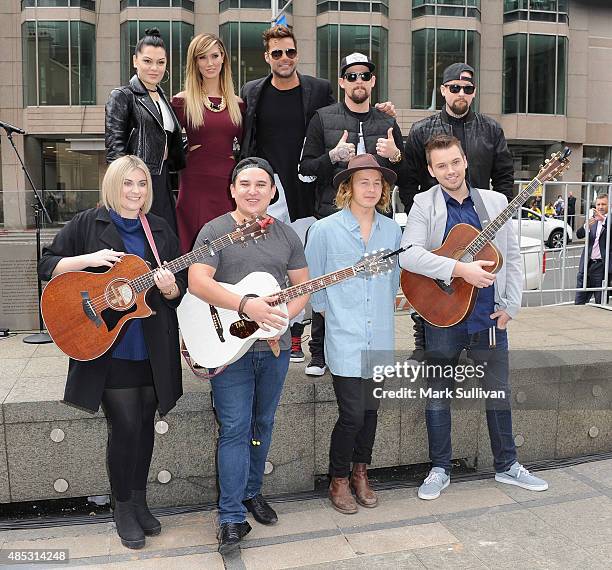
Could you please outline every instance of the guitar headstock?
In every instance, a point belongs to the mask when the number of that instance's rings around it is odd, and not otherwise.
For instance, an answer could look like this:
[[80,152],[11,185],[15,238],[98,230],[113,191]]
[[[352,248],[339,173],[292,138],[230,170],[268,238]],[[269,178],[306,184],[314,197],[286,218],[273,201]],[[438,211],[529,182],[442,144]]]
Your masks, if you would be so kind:
[[259,215],[251,219],[247,220],[243,223],[237,226],[235,230],[229,234],[233,243],[241,242],[244,246],[249,240],[256,241],[265,237],[269,226],[274,223],[274,219],[269,216],[261,216]]
[[571,151],[567,146],[564,149],[552,154],[550,159],[546,160],[544,166],[543,164],[536,178],[542,183],[546,181],[555,181],[557,177],[561,175],[564,171],[568,169],[570,163],[569,158]]
[[396,257],[390,249],[380,249],[364,255],[358,263],[353,266],[356,273],[360,273],[362,272],[371,274],[374,276],[392,271],[396,266]]

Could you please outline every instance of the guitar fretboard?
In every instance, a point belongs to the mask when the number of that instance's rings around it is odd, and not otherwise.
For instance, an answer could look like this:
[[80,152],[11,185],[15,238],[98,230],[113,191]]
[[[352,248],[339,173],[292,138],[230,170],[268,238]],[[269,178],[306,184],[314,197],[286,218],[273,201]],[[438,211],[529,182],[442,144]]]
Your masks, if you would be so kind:
[[355,276],[357,272],[354,267],[348,267],[334,272],[285,289],[278,293],[278,299],[270,305],[276,306],[287,302],[300,296],[313,293],[331,285],[338,283],[351,277]]
[[485,229],[481,231],[467,247],[464,252],[473,257],[489,242],[494,238],[497,232],[513,215],[526,201],[542,182],[536,177],[522,190],[494,220],[487,225]]
[[[174,274],[201,260],[203,256],[212,254],[234,243],[231,233],[217,239],[210,243],[205,244],[200,247],[169,262],[162,267],[169,270]],[[130,284],[137,293],[148,290],[154,285],[154,270],[142,275],[132,280]]]

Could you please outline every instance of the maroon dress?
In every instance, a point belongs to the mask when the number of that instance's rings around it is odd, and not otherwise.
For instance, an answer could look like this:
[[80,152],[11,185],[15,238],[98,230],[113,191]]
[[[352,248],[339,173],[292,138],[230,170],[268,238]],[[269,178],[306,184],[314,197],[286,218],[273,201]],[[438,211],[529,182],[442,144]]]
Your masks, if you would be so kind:
[[[177,222],[181,248],[184,253],[191,251],[195,240],[202,226],[209,221],[234,209],[234,203],[231,197],[229,188],[231,180],[231,174],[235,164],[233,149],[234,137],[240,144],[243,132],[242,125],[237,127],[232,122],[227,108],[218,113],[204,109],[204,125],[197,130],[188,126],[184,110],[184,98],[173,97],[172,106],[180,123],[186,130],[189,148],[198,145],[202,145],[188,152],[185,170],[181,170],[178,199],[176,206]],[[213,103],[221,103],[221,98],[209,97]],[[245,105],[240,103],[241,112],[244,116]]]

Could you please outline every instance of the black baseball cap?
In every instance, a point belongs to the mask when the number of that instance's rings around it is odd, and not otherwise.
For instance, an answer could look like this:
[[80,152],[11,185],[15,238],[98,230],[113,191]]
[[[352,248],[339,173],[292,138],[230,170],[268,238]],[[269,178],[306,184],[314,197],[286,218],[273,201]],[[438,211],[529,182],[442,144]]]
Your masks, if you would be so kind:
[[[450,65],[443,71],[442,84],[446,84],[448,81],[459,80],[467,81],[474,84],[475,71],[471,66],[465,63],[455,63]],[[467,75],[468,73],[472,75]]]
[[[265,171],[269,175],[272,185],[275,185],[274,174],[273,168],[267,160],[259,157],[247,157],[240,161],[235,167],[232,173],[231,183],[235,184],[236,177],[244,170],[251,168],[259,168]],[[273,203],[277,201],[279,196],[277,189],[270,203]]]
[[343,77],[346,71],[350,66],[355,65],[363,65],[367,67],[371,73],[375,70],[375,65],[372,61],[367,55],[355,52],[341,59],[340,72],[340,77]]

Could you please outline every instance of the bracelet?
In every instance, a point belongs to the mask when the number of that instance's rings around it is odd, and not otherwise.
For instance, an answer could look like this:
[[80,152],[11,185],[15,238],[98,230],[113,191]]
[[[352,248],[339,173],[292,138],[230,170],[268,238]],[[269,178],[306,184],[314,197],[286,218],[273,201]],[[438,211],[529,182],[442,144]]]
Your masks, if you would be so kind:
[[170,296],[171,295],[175,292],[177,287],[176,284],[177,283],[173,283],[171,288],[167,291],[161,291],[162,295],[166,296]]
[[238,310],[238,314],[241,319],[251,321],[250,317],[245,313],[244,312],[244,307],[246,303],[249,299],[254,298],[257,296],[253,294],[248,294],[244,296],[243,296],[239,304]]
[[399,148],[395,157],[389,158],[389,162],[393,163],[391,164],[396,164],[400,162],[402,158],[402,153],[400,149]]

